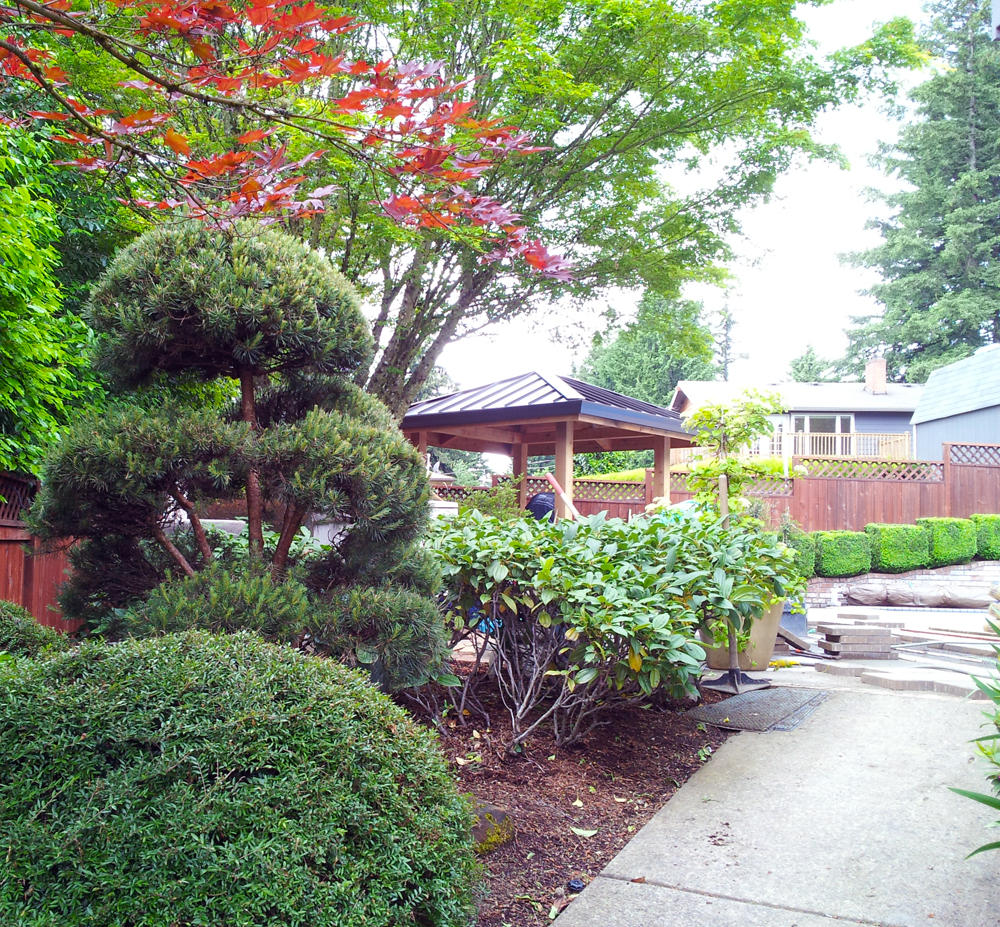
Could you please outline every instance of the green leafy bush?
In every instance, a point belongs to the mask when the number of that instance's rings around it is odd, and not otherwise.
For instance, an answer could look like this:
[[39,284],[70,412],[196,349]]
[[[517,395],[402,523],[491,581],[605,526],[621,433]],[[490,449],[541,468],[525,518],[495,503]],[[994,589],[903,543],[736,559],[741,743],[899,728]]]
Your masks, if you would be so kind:
[[[434,526],[426,545],[440,557],[454,639],[469,638],[484,654],[488,646],[495,654],[493,674],[471,674],[470,685],[495,683],[512,718],[515,746],[543,724],[551,724],[558,743],[577,741],[619,700],[651,695],[656,689],[674,697],[693,693],[704,651],[696,639],[697,629],[729,622],[742,631],[778,597],[795,593],[801,583],[792,561],[792,551],[771,537],[737,526],[725,530],[719,521],[674,518],[671,512],[624,521],[597,516],[555,523],[527,518],[508,523],[473,513]],[[465,690],[456,697],[465,709],[470,693]]]
[[929,566],[935,567],[969,562],[975,557],[977,549],[977,525],[969,519],[935,517],[917,518],[917,524],[927,529],[930,538],[929,545]]
[[977,527],[977,550],[976,555],[979,559],[990,560],[1000,560],[1000,514],[974,514],[969,517]]
[[52,628],[40,625],[26,609],[10,601],[0,600],[0,651],[20,656],[34,657],[46,652],[56,652],[68,649],[71,643],[66,635]]
[[870,541],[872,558],[872,569],[879,572],[896,573],[928,566],[930,555],[929,547],[930,535],[924,527],[918,525],[880,524],[873,523],[866,526],[865,532]]
[[459,513],[475,510],[484,515],[491,516],[506,520],[513,520],[521,517],[522,513],[518,504],[519,496],[519,486],[514,480],[505,480],[490,488],[471,491],[460,504]]
[[857,575],[868,572],[871,568],[872,558],[870,542],[866,534],[862,532],[842,531],[822,531],[812,533],[816,546],[816,574],[825,577],[837,577]]
[[191,632],[111,645],[95,641],[46,660],[22,660],[0,665],[0,901],[0,921],[25,927],[45,927],[70,920],[78,927],[196,925],[375,927],[394,925],[467,925],[472,912],[471,883],[475,875],[469,807],[456,791],[432,734],[420,728],[359,674],[337,664],[264,643],[250,634],[219,637]]
[[799,531],[790,533],[783,540],[795,552],[795,563],[802,576],[807,579],[813,577],[816,573],[816,544],[815,539],[805,532]]

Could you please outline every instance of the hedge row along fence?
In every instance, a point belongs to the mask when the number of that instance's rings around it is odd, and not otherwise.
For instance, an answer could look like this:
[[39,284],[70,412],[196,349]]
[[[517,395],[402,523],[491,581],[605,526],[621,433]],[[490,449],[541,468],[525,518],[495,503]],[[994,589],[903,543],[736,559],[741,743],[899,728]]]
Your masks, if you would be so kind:
[[967,518],[930,517],[918,519],[916,524],[868,524],[863,531],[819,531],[810,533],[794,532],[785,539],[795,549],[799,567],[806,576],[839,577],[853,576],[869,572],[899,573],[911,570],[967,563],[975,559],[1000,561],[1000,514],[974,514]]

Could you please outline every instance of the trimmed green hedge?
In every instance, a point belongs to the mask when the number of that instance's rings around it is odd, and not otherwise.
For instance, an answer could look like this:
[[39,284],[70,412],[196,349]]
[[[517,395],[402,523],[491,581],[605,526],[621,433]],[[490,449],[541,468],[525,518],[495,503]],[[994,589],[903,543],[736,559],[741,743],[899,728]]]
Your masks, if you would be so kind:
[[473,885],[479,871],[472,852],[471,807],[458,793],[432,732],[421,728],[360,674],[330,661],[263,642],[253,634],[219,635],[191,632],[110,645],[93,640],[67,653],[0,664],[0,923],[33,927],[70,923],[77,927],[192,925],[350,927],[394,927],[401,924],[465,927],[473,914]]
[[0,600],[0,652],[6,652],[18,656],[34,657],[47,652],[56,652],[69,649],[71,643],[66,635],[52,628],[39,624],[29,612],[19,605],[5,600]]
[[927,529],[930,536],[930,552],[928,566],[933,567],[965,563],[969,562],[975,557],[977,549],[977,528],[975,523],[968,519],[935,517],[917,518],[917,524]]
[[803,576],[808,579],[816,575],[816,540],[810,535],[799,531],[789,533],[784,542],[795,551],[795,564]]
[[881,524],[874,523],[866,526],[865,531],[871,544],[872,560],[872,569],[879,572],[897,573],[928,566],[930,553],[930,535],[926,528],[919,525]]
[[816,543],[816,574],[825,577],[838,577],[856,575],[870,571],[872,561],[871,546],[867,535],[863,532],[841,531],[824,531],[812,533]]
[[969,519],[977,526],[977,558],[987,560],[1000,560],[1000,514],[972,514]]

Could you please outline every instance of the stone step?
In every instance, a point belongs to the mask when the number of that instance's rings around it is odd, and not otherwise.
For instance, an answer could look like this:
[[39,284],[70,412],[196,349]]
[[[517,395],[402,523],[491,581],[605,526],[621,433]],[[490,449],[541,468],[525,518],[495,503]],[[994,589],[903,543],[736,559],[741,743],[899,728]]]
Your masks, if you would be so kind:
[[861,675],[861,682],[896,691],[927,691],[970,698],[974,700],[985,700],[986,696],[967,675],[938,670],[914,668],[885,670],[877,669],[865,670]]

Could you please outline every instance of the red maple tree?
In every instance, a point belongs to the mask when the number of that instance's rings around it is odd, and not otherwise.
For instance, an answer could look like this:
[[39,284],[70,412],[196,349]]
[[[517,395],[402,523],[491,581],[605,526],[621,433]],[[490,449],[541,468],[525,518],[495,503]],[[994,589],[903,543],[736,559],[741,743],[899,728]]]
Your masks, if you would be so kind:
[[[63,162],[85,171],[130,171],[142,175],[142,186],[162,192],[154,198],[132,197],[134,205],[159,210],[182,208],[187,214],[225,224],[249,215],[268,221],[320,212],[336,186],[313,186],[304,168],[333,149],[359,160],[394,190],[377,198],[385,212],[403,225],[448,230],[460,223],[477,229],[485,261],[519,256],[541,274],[568,279],[568,263],[548,251],[506,206],[469,188],[500,159],[537,152],[526,135],[498,121],[473,117],[475,102],[461,97],[471,81],[449,79],[440,62],[424,64],[353,60],[337,49],[337,39],[360,25],[350,17],[333,15],[312,0],[47,0],[0,0],[0,88],[7,81],[27,82],[44,93],[54,108],[26,111],[23,118],[59,123],[55,139],[79,149],[79,154]],[[126,113],[93,106],[58,62],[56,50],[76,47],[110,58],[128,77],[119,83],[137,103]],[[203,104],[231,117],[230,122],[264,126],[232,134],[223,149],[198,157],[190,138],[176,128],[177,108],[183,103]],[[322,146],[294,158],[282,136],[292,130]],[[350,88],[338,96],[341,80]]]

